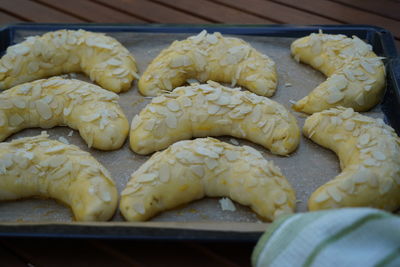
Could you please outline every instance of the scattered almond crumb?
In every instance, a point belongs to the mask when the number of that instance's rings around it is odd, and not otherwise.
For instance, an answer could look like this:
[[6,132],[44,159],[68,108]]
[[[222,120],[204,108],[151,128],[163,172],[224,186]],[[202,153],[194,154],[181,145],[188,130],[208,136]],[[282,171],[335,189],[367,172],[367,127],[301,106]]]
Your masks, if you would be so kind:
[[69,137],[73,136],[74,131],[71,130],[68,134],[67,136]]
[[199,81],[195,79],[188,79],[185,81],[189,84],[199,83]]
[[69,144],[69,141],[65,138],[61,136],[61,137],[58,138],[59,141],[65,144]]
[[233,145],[239,145],[239,142],[235,139],[231,138],[230,141]]
[[296,104],[296,101],[294,100],[290,100],[288,101],[292,104]]
[[292,84],[288,82],[284,84],[286,85],[284,86],[288,87],[292,86]]
[[236,208],[233,202],[228,198],[221,198],[219,201],[220,204],[223,211],[236,211]]

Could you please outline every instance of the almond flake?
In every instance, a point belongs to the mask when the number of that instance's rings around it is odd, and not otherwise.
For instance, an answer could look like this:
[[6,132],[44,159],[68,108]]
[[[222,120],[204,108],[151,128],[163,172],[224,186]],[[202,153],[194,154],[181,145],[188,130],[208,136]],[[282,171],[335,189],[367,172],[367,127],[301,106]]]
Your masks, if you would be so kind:
[[219,155],[216,153],[210,150],[203,147],[195,147],[194,151],[199,154],[205,156],[217,159],[218,157],[219,159]]
[[98,113],[92,113],[94,114],[84,115],[80,116],[80,119],[85,122],[91,122],[96,120],[100,118],[100,114]]
[[239,157],[238,153],[235,151],[231,150],[227,150],[225,153],[226,157],[227,157],[228,161],[234,161],[238,159]]
[[353,121],[349,120],[351,121],[346,121],[345,124],[345,129],[348,131],[353,131],[355,127],[355,125],[354,121]]
[[335,187],[333,186],[331,186],[326,189],[328,194],[336,201],[334,202],[340,202],[342,199],[342,195],[339,190]]
[[22,117],[18,114],[12,114],[9,119],[9,125],[13,127],[19,126],[20,124],[24,122],[24,118]]
[[327,102],[327,103],[332,104],[336,103],[343,99],[344,98],[344,94],[340,92],[336,91],[335,91],[331,93],[325,98]]
[[167,102],[167,105],[168,109],[169,109],[174,112],[179,111],[180,109],[180,107],[178,101],[174,100],[170,100],[172,101]]
[[369,92],[372,88],[372,86],[370,85],[365,85],[364,88],[365,91]]
[[216,44],[218,42],[218,38],[213,34],[208,34],[206,37],[207,42],[211,44]]
[[170,171],[169,167],[167,163],[163,163],[160,168],[159,171],[160,181],[164,183],[168,182],[168,181],[170,178]]
[[372,156],[377,160],[384,161],[386,158],[385,154],[380,151],[376,151],[376,150],[372,152]]
[[381,184],[379,189],[379,193],[382,195],[388,192],[389,192],[393,185],[393,183],[391,179],[385,179]]
[[177,128],[177,119],[173,114],[169,113],[167,113],[166,116],[165,120],[167,127],[174,129]]
[[277,196],[275,196],[274,200],[275,204],[280,205],[282,205],[286,203],[287,201],[287,195],[282,191],[280,191]]
[[13,108],[13,103],[11,101],[4,99],[5,100],[1,99],[0,100],[0,109],[9,109]]
[[136,182],[143,183],[149,182],[155,180],[155,178],[157,178],[159,174],[156,172],[150,172],[152,173],[148,173],[142,174],[136,178]]
[[203,177],[204,175],[204,170],[203,166],[197,165],[191,165],[190,168],[194,174],[195,174],[199,177]]
[[358,142],[359,142],[360,146],[361,144],[362,146],[367,144],[370,140],[370,135],[368,133],[364,133],[366,134],[361,135]]
[[233,202],[228,198],[222,198],[219,200],[220,206],[221,204],[221,209],[224,211],[236,211],[236,208]]
[[134,203],[133,206],[134,210],[138,213],[143,215],[144,213],[145,215],[145,208],[143,203],[141,202],[136,202],[138,203]]

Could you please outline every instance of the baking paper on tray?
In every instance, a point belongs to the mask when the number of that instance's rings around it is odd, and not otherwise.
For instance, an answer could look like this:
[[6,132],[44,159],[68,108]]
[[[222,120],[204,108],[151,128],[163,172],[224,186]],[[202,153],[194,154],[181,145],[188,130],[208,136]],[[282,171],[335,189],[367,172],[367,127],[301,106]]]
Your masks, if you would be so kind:
[[[307,198],[315,189],[335,177],[340,171],[338,159],[334,153],[315,144],[302,136],[299,148],[294,153],[287,157],[273,155],[262,147],[247,141],[224,137],[218,138],[224,141],[231,142],[237,140],[240,145],[249,145],[260,151],[267,160],[271,160],[280,167],[283,173],[295,189],[297,197],[297,211],[307,211]],[[275,95],[271,98],[291,110],[291,101],[298,100],[306,95],[326,78],[322,74],[305,65],[297,63],[290,55],[290,45],[294,38],[280,38],[260,36],[237,36],[248,42],[259,51],[269,56],[276,62],[279,80],[278,88]],[[72,131],[67,127],[58,127],[47,130],[51,139],[65,138],[71,143],[89,152],[109,170],[116,182],[119,192],[124,188],[132,173],[150,157],[136,154],[130,150],[128,139],[120,150],[106,152],[88,148],[77,131],[73,131],[73,136],[67,136]],[[235,203],[236,211],[223,211],[217,199],[206,198],[173,210],[165,212],[153,218],[153,222],[214,222],[218,221],[252,223],[261,223],[260,219],[248,208]],[[0,203],[0,222],[72,222],[72,215],[68,208],[52,200],[34,199],[27,199],[19,201]],[[163,49],[167,47],[175,40],[180,40],[192,35],[190,34],[141,33],[113,32],[108,34],[114,37],[130,50],[137,61],[140,73],[143,73],[148,64]],[[138,93],[136,81],[133,88],[125,93],[121,93],[119,102],[130,122],[151,99],[144,97]],[[9,137],[6,142],[21,137],[38,135],[43,129],[27,129]],[[43,33],[44,32],[17,31],[14,42],[21,42],[24,37]],[[292,110],[301,129],[306,116]],[[366,114],[375,117],[384,117],[378,107]],[[84,75],[78,74],[67,76],[89,81]],[[122,217],[118,211],[112,221],[123,221]]]

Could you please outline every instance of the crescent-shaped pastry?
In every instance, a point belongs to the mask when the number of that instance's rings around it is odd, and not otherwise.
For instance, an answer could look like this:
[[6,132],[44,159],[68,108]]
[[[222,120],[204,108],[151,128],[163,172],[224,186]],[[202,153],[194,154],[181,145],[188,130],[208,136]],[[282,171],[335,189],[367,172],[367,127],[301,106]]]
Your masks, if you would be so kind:
[[67,205],[71,208],[76,220],[81,221],[104,221],[110,219],[113,215],[117,206],[118,194],[114,181],[106,169],[88,153],[75,146],[48,139],[48,135],[45,132],[38,136],[17,139],[9,143],[0,143],[0,201],[6,201],[32,197],[53,198]]
[[381,119],[374,119],[355,112],[350,108],[338,107],[314,114],[307,119],[304,126],[304,134],[318,144],[335,152],[339,158],[342,171],[336,178],[317,189],[311,196],[308,203],[310,210],[314,210],[356,206],[366,206],[389,210],[394,210],[400,207],[400,140],[392,128],[384,123]]
[[292,53],[296,60],[301,61],[320,71],[328,77],[326,81],[322,83],[317,87],[307,96],[297,102],[293,107],[295,110],[311,114],[317,112],[330,108],[338,106],[350,107],[357,111],[366,111],[378,104],[384,91],[385,81],[385,70],[381,59],[372,51],[372,47],[355,36],[349,38],[344,35],[332,35],[320,33],[318,34],[314,33],[309,36],[298,39],[292,43],[291,48]]
[[140,154],[148,154],[165,148],[176,141],[196,137],[229,135],[239,138],[243,138],[266,147],[273,153],[281,155],[286,155],[295,150],[299,143],[300,133],[296,120],[285,107],[274,101],[237,88],[233,89],[222,86],[215,82],[209,81],[208,84],[193,84],[189,86],[176,88],[172,93],[156,97],[140,113],[133,118],[130,133],[130,146],[133,151]]
[[0,141],[2,141],[10,135],[23,129],[33,127],[50,128],[56,126],[68,126],[74,129],[78,129],[83,139],[87,142],[88,146],[103,150],[111,150],[120,148],[124,142],[128,134],[129,124],[125,116],[118,103],[118,95],[103,89],[95,85],[78,80],[55,77],[54,78],[39,80],[29,83],[22,84],[5,91],[0,94]]
[[179,86],[183,85],[187,79],[194,78],[202,82],[210,80],[240,85],[259,95],[266,96],[272,96],[276,90],[277,82],[277,76],[274,62],[267,56],[262,54],[241,39],[224,37],[220,33],[208,34],[204,29],[200,34],[187,38],[186,40],[173,42],[171,46],[161,52],[150,64],[140,79],[138,84],[140,92],[144,95],[149,96],[154,96],[159,95],[165,91],[170,91]]
[[218,197],[225,196],[243,205],[249,206],[259,215],[270,220],[274,220],[279,215],[293,212],[295,204],[295,194],[290,184],[275,165],[270,161],[266,161],[258,151],[248,146],[234,146],[212,138],[205,138],[175,143],[167,149],[154,155],[133,174],[125,189],[121,192],[120,211],[128,221],[145,221],[158,213],[206,196],[211,197]]
[[114,38],[107,36],[102,33],[97,33],[80,30],[76,31],[72,30],[61,30],[53,32],[49,32],[41,36],[28,37],[24,42],[8,47],[6,53],[0,60],[0,89],[6,89],[21,83],[32,81],[38,79],[70,72],[83,72],[103,88],[118,93],[129,89],[133,80],[138,77],[136,63],[134,58],[127,49]]

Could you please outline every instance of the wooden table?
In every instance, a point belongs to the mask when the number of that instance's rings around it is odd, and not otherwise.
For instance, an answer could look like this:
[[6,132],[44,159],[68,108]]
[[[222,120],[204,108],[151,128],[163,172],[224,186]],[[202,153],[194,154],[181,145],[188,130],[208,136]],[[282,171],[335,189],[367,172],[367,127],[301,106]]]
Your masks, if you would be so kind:
[[[395,38],[397,47],[400,48],[400,0],[394,0],[246,0],[0,0],[0,24],[19,22],[50,22],[73,23],[98,22],[107,23],[227,23],[250,24],[277,24],[281,23],[296,24],[369,24],[386,28],[391,31]],[[31,238],[2,238],[0,242],[0,266],[144,266],[250,266],[250,256],[254,243],[232,243],[221,242],[217,243],[181,242],[167,242],[99,240],[70,240]]]

